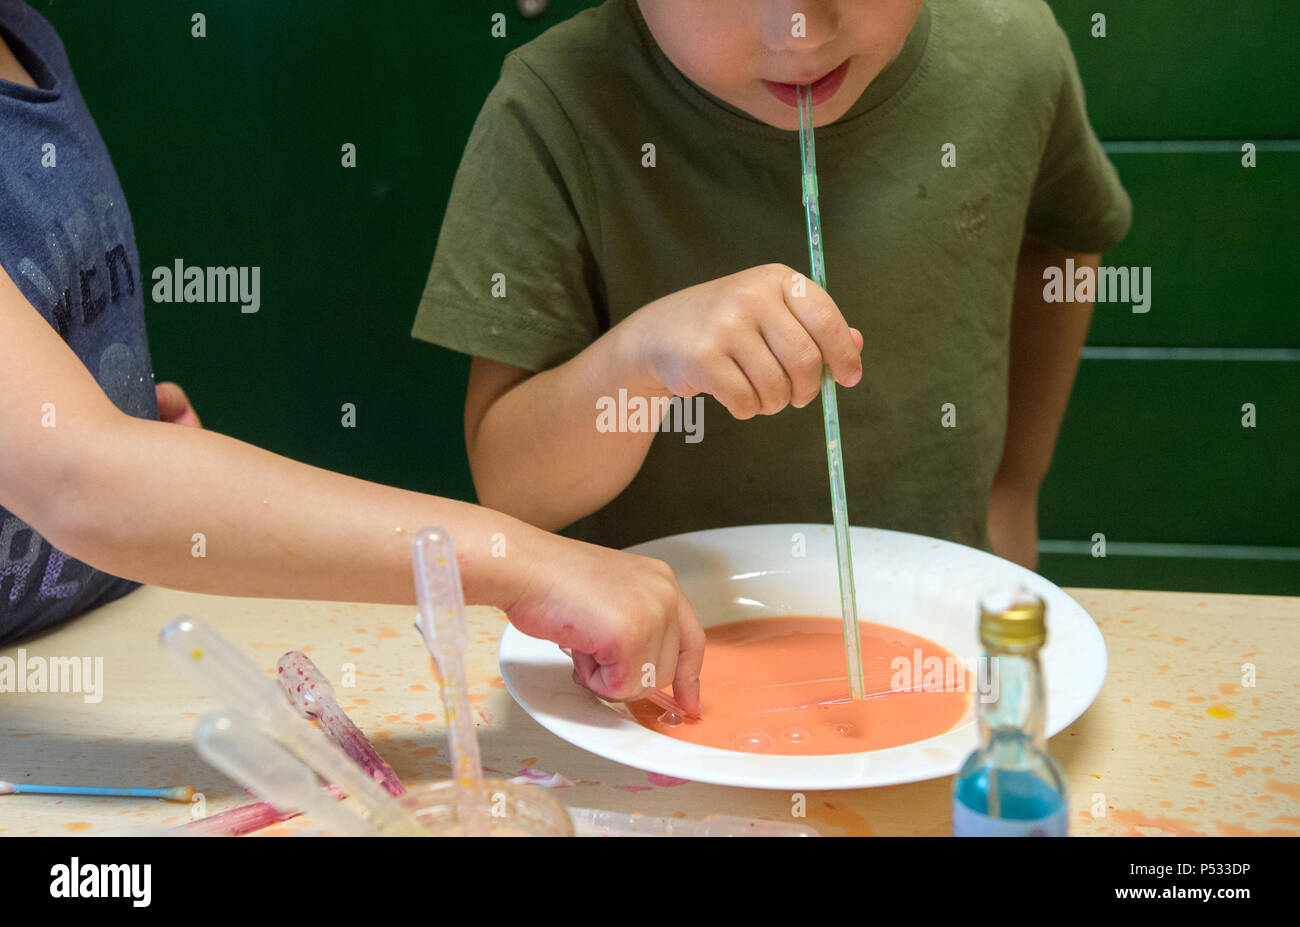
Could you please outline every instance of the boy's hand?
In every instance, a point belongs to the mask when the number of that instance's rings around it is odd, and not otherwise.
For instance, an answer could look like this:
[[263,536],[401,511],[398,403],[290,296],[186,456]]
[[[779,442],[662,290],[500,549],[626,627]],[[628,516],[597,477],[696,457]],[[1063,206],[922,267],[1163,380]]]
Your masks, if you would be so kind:
[[[529,636],[550,640],[572,652],[574,682],[611,701],[631,700],[672,683],[674,696],[688,713],[700,712],[699,672],[703,659],[705,636],[694,612],[669,567],[661,561],[538,532],[524,555],[531,568],[520,584],[521,594],[505,609],[512,624]],[[511,557],[513,569],[521,569],[522,560],[517,553]]]
[[198,428],[202,428],[201,422],[196,412],[191,405],[186,395],[179,385],[173,382],[156,383],[156,393],[160,421]]
[[990,538],[996,555],[1032,570],[1038,570],[1038,552],[1037,491],[1005,489],[995,486],[991,496],[987,514],[987,525]]
[[828,364],[838,384],[851,387],[861,379],[862,334],[849,326],[828,294],[810,279],[782,264],[760,266],[673,293],[641,308],[617,327],[633,374],[630,388],[687,397],[702,393],[711,394],[737,419],[774,414],[789,405],[802,409],[819,395],[822,366]]

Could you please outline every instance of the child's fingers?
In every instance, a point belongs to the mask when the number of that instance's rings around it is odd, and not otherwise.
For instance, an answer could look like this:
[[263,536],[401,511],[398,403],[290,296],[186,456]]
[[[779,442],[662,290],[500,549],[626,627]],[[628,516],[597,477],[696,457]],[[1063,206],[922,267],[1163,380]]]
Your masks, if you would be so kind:
[[673,679],[673,693],[680,705],[690,713],[698,715],[701,711],[699,675],[702,667],[705,645],[705,634],[690,603],[684,594],[679,598],[678,613],[678,650],[675,673]]
[[201,422],[183,390],[178,384],[170,381],[156,384],[156,396],[159,409],[159,421],[177,424],[192,427],[202,427]]
[[709,380],[708,386],[701,391],[710,393],[725,407],[734,418],[745,421],[760,412],[761,401],[747,375],[737,363],[730,356],[722,356],[715,361],[707,372]]
[[767,415],[776,414],[791,402],[792,388],[791,381],[782,365],[762,336],[755,330],[740,338],[733,351],[733,358],[748,380],[758,398],[759,414]]
[[797,408],[802,408],[810,403],[819,393],[822,367],[823,363],[820,350],[803,326],[788,311],[780,311],[763,320],[762,335],[769,348],[783,368],[791,385],[790,403]]
[[809,279],[796,293],[792,281],[786,280],[783,284],[783,293],[787,307],[815,342],[825,364],[829,366],[837,382],[845,386],[852,386],[861,379],[860,348],[856,348],[848,324],[827,292]]

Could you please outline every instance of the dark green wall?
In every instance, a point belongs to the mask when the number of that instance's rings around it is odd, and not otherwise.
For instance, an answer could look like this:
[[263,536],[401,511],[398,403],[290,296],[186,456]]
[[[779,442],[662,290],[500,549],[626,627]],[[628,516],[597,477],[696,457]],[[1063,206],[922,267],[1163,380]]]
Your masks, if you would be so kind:
[[[262,266],[262,311],[244,315],[233,305],[149,305],[148,322],[157,377],[183,383],[208,426],[300,460],[407,488],[472,499],[461,434],[466,358],[413,340],[408,334],[461,148],[507,51],[591,3],[559,0],[535,23],[516,15],[513,3],[329,0],[212,0],[184,7],[148,0],[34,0],[59,29],[130,200],[144,271],[173,261]],[[1300,6],[1288,0],[1111,2],[1051,0],[1079,60],[1095,127],[1107,143],[1135,203],[1134,231],[1105,264],[1153,267],[1153,302],[1147,315],[1114,305],[1097,307],[1090,346],[1157,349],[1142,357],[1086,356],[1041,503],[1044,573],[1060,584],[1300,594],[1300,436],[1300,315],[1295,297],[1300,68],[1291,47],[1300,31]],[[508,38],[491,38],[489,16],[498,10],[508,13]],[[1240,144],[1259,144],[1258,168],[1242,168]],[[194,8],[207,15],[207,38],[189,37]],[[1257,405],[1258,428],[1239,427],[1243,402]],[[358,428],[340,428],[341,404],[355,403]],[[1108,537],[1107,558],[1088,555],[1095,531]],[[357,168],[339,165],[343,142],[357,145]],[[1107,15],[1107,37],[1090,36],[1095,11]],[[1190,360],[1170,355],[1169,348],[1201,348]]]

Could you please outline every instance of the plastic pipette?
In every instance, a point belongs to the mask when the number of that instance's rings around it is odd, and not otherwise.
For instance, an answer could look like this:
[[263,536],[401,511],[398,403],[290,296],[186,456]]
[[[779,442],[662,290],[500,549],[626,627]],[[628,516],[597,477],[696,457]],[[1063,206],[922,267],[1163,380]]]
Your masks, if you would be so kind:
[[292,651],[283,655],[277,663],[277,682],[295,708],[307,718],[317,720],[326,734],[391,795],[400,796],[407,791],[393,770],[337,703],[332,686],[311,660],[300,651]]
[[168,624],[160,634],[160,643],[176,665],[198,688],[284,744],[327,781],[342,789],[365,809],[375,827],[387,834],[417,836],[427,832],[417,819],[362,770],[343,751],[296,714],[277,687],[256,665],[221,635],[203,622],[182,615]]
[[301,809],[319,823],[343,836],[379,836],[380,832],[376,827],[340,805],[320,787],[316,775],[298,759],[237,715],[210,714],[201,719],[195,733],[196,748],[205,761],[248,787],[266,801],[280,808]]
[[426,647],[437,666],[441,698],[444,708],[457,791],[458,820],[465,836],[487,836],[491,826],[484,793],[479,751],[471,713],[464,663],[467,635],[463,606],[463,593],[452,539],[440,528],[428,527],[418,532],[412,543],[413,572],[420,611],[420,628]]
[[[855,592],[835,382],[829,366],[823,366],[821,389],[832,505],[850,696],[855,699],[863,698],[862,661]],[[814,139],[812,96],[810,86],[798,86],[796,91],[799,108],[803,192],[811,265],[815,282],[824,289],[826,285],[819,212]]]

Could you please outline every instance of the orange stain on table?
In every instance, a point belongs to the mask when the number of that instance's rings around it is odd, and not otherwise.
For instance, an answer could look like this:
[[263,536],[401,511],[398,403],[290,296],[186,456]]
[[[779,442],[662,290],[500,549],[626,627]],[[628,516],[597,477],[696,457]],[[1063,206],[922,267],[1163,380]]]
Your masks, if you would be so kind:
[[431,722],[437,720],[437,715],[432,713],[422,713],[414,716],[414,720],[421,722]]
[[506,688],[503,678],[498,676],[491,680],[488,684],[493,687],[502,689]]
[[348,653],[357,654],[361,654],[365,652],[365,649],[361,647],[354,647],[347,650]]
[[90,822],[69,822],[64,825],[64,827],[68,832],[75,833],[86,832],[90,830],[92,826]]
[[1253,831],[1236,824],[1216,821],[1215,824],[1221,836],[1230,837],[1241,837],[1260,836],[1274,837],[1297,836],[1297,831],[1278,828],[1274,828],[1262,831]]
[[1239,687],[1233,684],[1224,683],[1219,685],[1219,691],[1222,696],[1233,696],[1237,694]]
[[1263,731],[1260,735],[1264,737],[1277,738],[1297,735],[1297,731],[1290,729],[1282,729],[1277,731]]
[[428,691],[427,686],[420,684],[413,684],[409,686],[410,691],[420,692],[424,692]]
[[[643,699],[628,706],[641,725],[676,739],[727,750],[788,755],[831,755],[877,750],[925,740],[951,730],[966,714],[973,685],[966,666],[934,642],[896,628],[860,621],[863,672],[871,698],[856,701],[849,699],[840,619],[794,616],[732,622],[708,628],[701,685],[705,695],[703,718],[672,726],[657,721],[663,710]],[[895,665],[900,657],[908,668],[901,676]],[[912,666],[918,650],[920,666]]]
[[1150,702],[1150,707],[1153,707],[1163,709],[1168,709],[1172,707],[1172,702],[1161,700]]
[[1265,789],[1272,792],[1286,796],[1294,800],[1300,800],[1300,784],[1286,782],[1270,779],[1265,784]]
[[1190,829],[1185,822],[1166,817],[1156,818],[1150,818],[1141,812],[1121,810],[1112,810],[1110,817],[1121,826],[1128,828],[1126,836],[1145,836],[1137,828],[1146,828],[1158,830],[1176,836],[1206,836],[1205,833]]
[[869,822],[866,818],[847,808],[841,803],[833,803],[823,801],[820,805],[809,809],[809,816],[814,818],[820,823],[839,828],[844,829],[844,836],[874,836]]
[[385,627],[380,629],[377,635],[377,639],[395,639],[400,636],[398,632],[391,628]]

